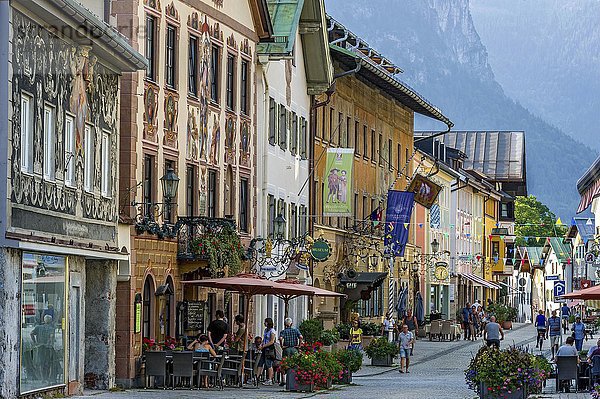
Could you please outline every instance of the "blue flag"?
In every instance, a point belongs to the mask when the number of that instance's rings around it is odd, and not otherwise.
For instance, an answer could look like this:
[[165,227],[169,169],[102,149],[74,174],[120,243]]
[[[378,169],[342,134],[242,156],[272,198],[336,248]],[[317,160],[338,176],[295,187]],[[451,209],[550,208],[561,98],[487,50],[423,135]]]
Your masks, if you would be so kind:
[[414,201],[415,194],[412,192],[408,192],[389,190],[387,197],[387,204],[385,226],[385,235],[384,240],[385,248],[385,253],[400,257],[404,256],[405,247],[408,239],[408,228],[404,225],[410,222]]

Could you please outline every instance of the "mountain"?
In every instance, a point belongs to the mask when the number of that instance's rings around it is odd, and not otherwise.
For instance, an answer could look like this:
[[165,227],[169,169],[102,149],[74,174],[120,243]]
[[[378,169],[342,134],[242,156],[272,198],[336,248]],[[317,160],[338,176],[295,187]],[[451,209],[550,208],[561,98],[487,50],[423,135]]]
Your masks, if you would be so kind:
[[597,94],[600,90],[600,26],[597,22],[600,17],[600,0],[471,0],[471,11],[476,28],[489,53],[489,58],[497,79],[507,94],[541,117],[575,138],[599,150],[600,98]]
[[[361,0],[326,0],[327,12],[406,71],[398,77],[414,88],[445,113],[455,124],[455,130],[522,130],[526,132],[528,179],[528,189],[564,220],[570,220],[580,201],[575,185],[578,179],[595,159],[596,153],[529,111],[519,103],[508,97],[496,79],[488,58],[488,53],[474,25],[468,0],[372,0],[368,2]],[[416,129],[441,129],[438,123],[425,118],[415,118]]]

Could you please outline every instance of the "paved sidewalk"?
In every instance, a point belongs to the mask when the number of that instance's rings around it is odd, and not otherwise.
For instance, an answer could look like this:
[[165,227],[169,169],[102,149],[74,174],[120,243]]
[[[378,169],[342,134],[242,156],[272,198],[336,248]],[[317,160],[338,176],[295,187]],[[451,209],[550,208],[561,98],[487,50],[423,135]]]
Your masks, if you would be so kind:
[[[84,399],[138,399],[203,398],[220,399],[242,397],[246,399],[280,398],[289,399],[318,397],[348,399],[368,399],[372,398],[383,399],[472,399],[476,397],[475,393],[467,388],[464,377],[464,371],[472,357],[483,343],[481,339],[477,341],[432,342],[423,339],[416,342],[414,355],[411,359],[410,374],[399,374],[396,367],[392,368],[371,367],[367,358],[362,369],[356,374],[353,386],[340,386],[328,391],[309,394],[301,394],[286,392],[279,386],[244,389],[227,388],[223,391],[211,390],[165,390],[130,390],[123,392],[86,392]],[[518,345],[525,345],[535,350],[536,329],[530,324],[515,324],[514,329],[508,332],[501,346]],[[589,393],[571,394],[554,394],[554,380],[550,380],[543,394],[536,398],[589,399]],[[596,339],[584,342],[584,349],[589,348]]]

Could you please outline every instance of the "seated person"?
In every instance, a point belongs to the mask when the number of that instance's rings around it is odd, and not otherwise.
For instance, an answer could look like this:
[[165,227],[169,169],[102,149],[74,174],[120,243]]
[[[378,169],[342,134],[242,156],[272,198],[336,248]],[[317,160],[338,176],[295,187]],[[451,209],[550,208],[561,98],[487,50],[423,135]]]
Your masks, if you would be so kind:
[[600,339],[597,340],[596,345],[594,345],[588,350],[587,357],[588,362],[590,362],[593,352],[599,348],[600,348]]
[[573,337],[567,337],[565,344],[561,346],[558,350],[556,354],[556,357],[568,356],[576,356],[577,358],[577,362],[579,362],[579,357],[576,348],[573,346],[575,341]]
[[216,356],[216,353],[212,347],[209,343],[208,336],[204,334],[198,334],[197,338],[188,345],[186,349],[192,350],[198,353],[210,353],[211,356]]

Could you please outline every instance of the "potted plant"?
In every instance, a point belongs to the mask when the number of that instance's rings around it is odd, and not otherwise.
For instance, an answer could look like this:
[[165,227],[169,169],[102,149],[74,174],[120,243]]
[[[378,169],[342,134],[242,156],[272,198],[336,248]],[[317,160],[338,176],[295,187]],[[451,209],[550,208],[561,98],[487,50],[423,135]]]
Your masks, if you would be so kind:
[[394,358],[398,352],[397,346],[393,343],[388,342],[387,337],[378,337],[380,338],[373,339],[366,348],[365,352],[371,360],[371,366],[391,366]]
[[160,346],[159,346],[153,338],[143,338],[142,344],[142,348],[143,352],[161,350]]
[[300,352],[283,360],[280,367],[286,372],[286,390],[291,391],[297,391],[312,392],[317,388],[330,388],[332,383],[333,378],[340,378],[342,374],[342,366],[337,359],[332,353],[322,351],[320,345],[309,345],[301,346]]
[[321,334],[320,341],[323,345],[324,346],[324,350],[331,352],[332,346],[333,345],[339,341],[339,333],[334,329],[330,330],[324,330]]
[[337,359],[342,366],[342,378],[338,381],[343,384],[348,384],[352,383],[352,375],[358,371],[362,366],[363,359],[363,355],[361,351],[349,349],[345,349],[347,350],[342,350],[335,353]]
[[176,348],[177,344],[177,340],[173,337],[169,336],[166,336],[163,344],[163,348],[166,350],[168,350],[172,351]]
[[338,380],[342,378],[343,365],[338,361],[336,356],[330,352],[322,351],[316,351],[315,354],[317,360],[318,368],[322,369],[322,374],[326,377],[323,383],[323,380],[317,381],[317,386],[321,388],[330,389],[332,386],[334,379]]
[[320,342],[321,338],[324,328],[321,320],[315,319],[306,319],[300,323],[299,327],[298,327],[303,337],[305,342],[310,343]]
[[244,250],[239,237],[235,230],[230,227],[225,227],[219,232],[208,232],[195,238],[192,242],[192,249],[194,254],[200,259],[207,261],[210,273],[212,277],[219,277],[223,276],[223,265],[227,265],[229,274],[234,275],[238,274],[242,269],[243,264]]
[[517,310],[514,308],[500,303],[496,303],[488,306],[488,312],[496,317],[497,322],[501,325],[503,329],[507,330],[512,328],[512,323],[516,318],[517,314]]
[[481,399],[495,399],[499,398],[510,399],[526,399],[529,392],[541,392],[541,388],[544,381],[550,374],[551,366],[545,358],[537,357],[518,347],[511,347],[500,351],[494,348],[482,347],[471,361],[465,372],[467,385],[478,394]]

